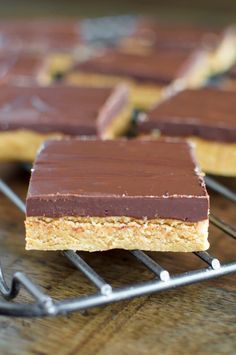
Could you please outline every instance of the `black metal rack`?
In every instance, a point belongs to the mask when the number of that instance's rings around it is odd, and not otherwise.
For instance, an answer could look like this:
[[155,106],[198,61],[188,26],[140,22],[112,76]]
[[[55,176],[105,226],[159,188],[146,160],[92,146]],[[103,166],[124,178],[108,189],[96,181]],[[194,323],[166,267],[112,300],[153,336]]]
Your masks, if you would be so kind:
[[[77,252],[71,251],[66,251],[62,253],[75,267],[83,273],[98,290],[97,293],[59,301],[52,298],[45,293],[22,272],[15,273],[9,286],[6,283],[2,269],[0,264],[0,293],[5,301],[0,302],[0,315],[30,317],[54,316],[68,313],[69,312],[85,310],[90,308],[108,304],[115,302],[162,291],[182,286],[191,284],[236,272],[236,260],[228,263],[221,264],[219,260],[211,255],[207,252],[197,252],[193,254],[207,264],[207,267],[171,276],[168,271],[151,258],[145,253],[139,250],[134,250],[126,253],[131,253],[135,258],[153,273],[154,279],[118,288],[113,288],[111,284],[107,283]],[[236,194],[210,177],[206,177],[206,183],[209,188],[219,193],[226,198],[234,202],[236,201]],[[0,191],[7,197],[25,214],[25,205],[21,200],[10,188],[6,183],[0,180]],[[211,215],[210,222],[215,226],[224,232],[226,237],[229,236],[236,239],[236,228],[224,222],[218,217]],[[10,302],[17,297],[22,287],[32,296],[35,301],[33,304],[22,304]]]

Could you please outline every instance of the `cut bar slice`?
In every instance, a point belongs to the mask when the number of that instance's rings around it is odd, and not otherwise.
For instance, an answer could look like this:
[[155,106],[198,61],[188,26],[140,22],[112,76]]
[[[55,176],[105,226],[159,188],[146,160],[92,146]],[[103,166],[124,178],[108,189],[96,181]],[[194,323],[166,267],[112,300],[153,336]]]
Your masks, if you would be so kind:
[[46,138],[66,136],[79,136],[83,135],[88,136],[98,136],[101,138],[112,138],[120,134],[128,128],[131,112],[130,106],[128,100],[128,89],[125,85],[121,85],[114,88],[89,88],[60,86],[40,87],[22,87],[4,86],[0,93],[0,159],[5,160],[23,160],[30,161],[34,159],[37,150],[39,146]]
[[195,143],[198,162],[203,170],[208,173],[230,176],[236,176],[236,121],[235,117],[236,107],[235,92],[207,88],[196,90],[187,90],[182,92],[158,105],[146,115],[140,115],[140,120],[138,124],[140,134],[148,134],[153,133],[157,135],[181,137],[186,137]]
[[181,141],[166,141],[124,140],[104,141],[94,140],[64,139],[45,142],[41,149],[34,165],[27,198],[26,235],[26,248],[42,250],[62,250],[67,249],[93,251],[107,250],[115,248],[169,251],[196,251],[208,249],[208,222],[209,200],[202,177],[195,164],[191,147],[188,143]]
[[130,53],[114,50],[108,50],[74,66],[73,70],[66,76],[69,83],[93,86],[107,86],[114,85],[124,80],[131,87],[131,100],[135,107],[142,108],[149,108],[167,92],[183,89],[181,87],[195,87],[201,85],[207,77],[207,53],[200,51],[188,53],[179,51],[172,53],[168,50],[161,50],[145,54]]

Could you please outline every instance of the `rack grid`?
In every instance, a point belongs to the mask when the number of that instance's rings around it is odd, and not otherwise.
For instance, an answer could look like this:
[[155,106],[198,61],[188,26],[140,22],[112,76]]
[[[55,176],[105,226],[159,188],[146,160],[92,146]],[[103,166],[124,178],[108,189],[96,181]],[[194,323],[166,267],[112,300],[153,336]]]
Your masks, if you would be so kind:
[[[111,284],[107,283],[77,252],[69,250],[62,253],[72,264],[86,276],[93,285],[97,288],[98,292],[94,294],[80,296],[77,298],[61,300],[62,301],[55,300],[45,293],[22,272],[16,272],[13,276],[9,286],[7,285],[2,268],[0,263],[0,294],[5,301],[0,301],[0,315],[20,317],[34,317],[53,316],[60,315],[75,311],[80,311],[95,307],[109,304],[115,302],[146,295],[174,288],[191,284],[236,272],[236,260],[226,263],[222,263],[216,258],[207,252],[198,252],[192,253],[206,263],[207,267],[178,274],[173,276],[165,269],[144,252],[140,250],[127,251],[127,253],[131,253],[137,260],[153,273],[154,277],[152,280],[145,281],[118,288],[113,288]],[[236,201],[236,194],[223,185],[216,181],[210,177],[206,177],[206,183],[209,188],[219,193],[226,198],[234,202]],[[22,201],[4,181],[0,179],[0,192],[4,194],[19,210],[25,213],[25,205]],[[210,220],[211,224],[223,231],[226,237],[229,236],[236,239],[236,228],[224,222],[218,217],[211,215]],[[23,287],[33,298],[35,302],[32,304],[21,304],[13,302],[21,290]]]

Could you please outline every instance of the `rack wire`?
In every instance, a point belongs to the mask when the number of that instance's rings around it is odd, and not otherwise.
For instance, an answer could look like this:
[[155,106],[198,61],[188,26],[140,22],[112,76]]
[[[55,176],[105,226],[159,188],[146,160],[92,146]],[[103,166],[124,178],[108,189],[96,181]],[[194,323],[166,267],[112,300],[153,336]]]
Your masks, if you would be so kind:
[[[16,272],[13,276],[9,286],[6,282],[2,268],[0,263],[0,294],[5,301],[0,301],[0,315],[20,317],[34,317],[53,316],[60,315],[75,311],[79,311],[116,302],[163,291],[178,287],[187,285],[214,278],[236,272],[236,260],[228,263],[222,263],[216,258],[207,252],[196,252],[192,254],[201,259],[207,266],[203,268],[177,274],[172,276],[169,272],[145,253],[140,250],[126,251],[129,253],[153,273],[154,279],[118,288],[113,288],[111,284],[107,283],[77,252],[69,250],[62,253],[74,266],[77,269],[82,272],[97,289],[98,293],[87,295],[83,295],[77,298],[61,300],[62,301],[55,300],[44,292],[41,288],[31,281],[25,273]],[[232,191],[210,177],[206,177],[206,183],[209,188],[219,193],[226,198],[234,202],[236,201],[236,194]],[[19,210],[25,213],[25,205],[22,201],[4,181],[0,179],[0,192],[4,194]],[[229,236],[236,239],[236,228],[224,222],[218,217],[211,215],[210,222],[216,227],[224,232],[226,237]],[[19,294],[23,287],[33,298],[35,302],[32,304],[24,304],[14,303],[13,301]]]

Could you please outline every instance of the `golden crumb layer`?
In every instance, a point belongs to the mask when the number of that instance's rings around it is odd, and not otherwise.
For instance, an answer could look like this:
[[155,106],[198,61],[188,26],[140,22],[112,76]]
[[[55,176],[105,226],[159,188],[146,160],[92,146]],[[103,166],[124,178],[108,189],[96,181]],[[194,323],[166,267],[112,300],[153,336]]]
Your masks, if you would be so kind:
[[125,217],[64,217],[58,218],[36,217],[27,217],[25,222],[26,230],[26,250],[80,250],[93,252],[96,251],[102,251],[117,248],[130,250],[137,249],[155,251],[189,252],[206,250],[209,246],[208,239],[208,220],[191,223],[178,220],[164,219],[137,219],[123,216]]

